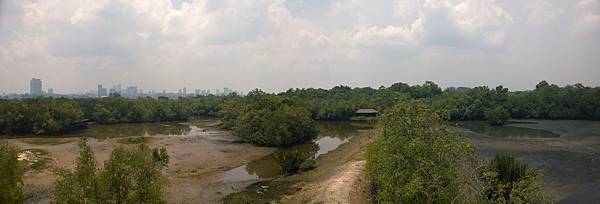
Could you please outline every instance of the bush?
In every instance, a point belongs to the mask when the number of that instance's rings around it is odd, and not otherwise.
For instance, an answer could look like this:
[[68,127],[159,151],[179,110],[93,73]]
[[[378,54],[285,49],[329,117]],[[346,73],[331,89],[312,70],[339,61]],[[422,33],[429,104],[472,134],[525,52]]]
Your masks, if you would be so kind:
[[75,170],[58,169],[57,174],[58,178],[56,182],[54,197],[54,203],[60,204],[63,203],[162,203],[162,191],[166,185],[166,180],[161,172],[163,165],[164,157],[161,155],[161,161],[156,161],[153,155],[153,151],[143,144],[135,148],[116,147],[112,152],[109,159],[104,164],[104,169],[100,170],[96,165],[94,155],[90,147],[84,139],[80,144],[81,151],[79,157],[75,160]]
[[317,165],[316,160],[312,159],[309,159],[305,161],[300,165],[300,170],[302,171],[306,171],[311,170],[317,167]]
[[22,203],[24,199],[23,192],[23,185],[22,176],[24,172],[22,164],[17,159],[19,153],[19,149],[15,146],[0,142],[0,201],[3,203],[13,204]]
[[489,121],[491,125],[498,126],[506,124],[506,123],[510,118],[510,113],[503,107],[499,106],[495,108],[487,111],[485,112],[485,116]]
[[381,203],[452,203],[458,200],[464,201],[470,199],[464,192],[471,178],[467,178],[461,171],[466,161],[472,161],[474,154],[474,147],[465,137],[443,125],[441,117],[431,108],[423,102],[417,101],[402,102],[390,109],[380,116],[373,140],[367,147],[367,171],[373,182],[375,188],[376,200]]
[[542,174],[535,170],[529,169],[527,165],[517,162],[512,156],[505,154],[500,154],[495,156],[495,158],[482,167],[480,171],[480,178],[483,183],[484,188],[483,195],[484,199],[495,202],[506,203],[551,203],[551,199],[543,194],[541,190],[541,181]]
[[296,173],[300,170],[302,165],[307,161],[308,157],[307,155],[300,152],[296,150],[277,150],[274,154],[274,158],[278,164],[279,164],[282,170],[282,174],[286,175],[290,175]]
[[317,130],[314,122],[311,118],[310,112],[305,108],[294,104],[290,101],[285,101],[275,95],[267,94],[258,90],[254,90],[247,95],[244,99],[237,102],[238,103],[225,105],[220,115],[223,122],[224,127],[233,129],[234,133],[249,142],[263,146],[286,146],[303,143],[312,139],[316,136]]

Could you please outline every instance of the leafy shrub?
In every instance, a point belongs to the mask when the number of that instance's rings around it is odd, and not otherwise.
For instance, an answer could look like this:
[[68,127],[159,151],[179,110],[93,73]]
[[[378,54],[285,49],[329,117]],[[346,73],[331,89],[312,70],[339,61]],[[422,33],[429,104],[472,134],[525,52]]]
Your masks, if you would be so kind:
[[22,176],[24,172],[23,167],[19,162],[17,158],[19,153],[19,149],[12,145],[6,143],[0,142],[0,201],[3,203],[13,204],[22,203],[24,199],[23,192],[23,185]]
[[314,138],[317,133],[317,129],[309,111],[304,107],[294,104],[290,101],[286,101],[274,95],[268,94],[258,90],[254,90],[247,95],[244,99],[234,104],[225,105],[220,115],[223,122],[224,127],[233,129],[234,133],[249,142],[263,146],[286,146],[303,143]]
[[169,158],[169,156],[165,147],[161,147],[160,149],[154,148],[153,151],[152,155],[155,162],[160,162],[164,167],[168,166],[170,156]]
[[491,125],[495,125],[497,126],[506,124],[506,123],[510,118],[510,113],[503,107],[499,106],[497,107],[492,109],[485,112],[485,116],[489,121]]
[[373,182],[375,188],[376,200],[381,203],[452,203],[458,200],[469,200],[464,191],[470,179],[460,172],[466,161],[472,161],[474,154],[474,147],[465,137],[443,125],[441,117],[431,108],[422,101],[407,101],[399,104],[386,111],[379,119],[373,140],[367,147],[367,171]]
[[317,165],[316,160],[312,159],[308,159],[304,161],[300,166],[300,170],[302,171],[306,171],[311,170],[317,167]]
[[284,175],[290,175],[296,173],[300,170],[302,165],[308,158],[309,157],[305,154],[296,150],[277,150],[274,154],[274,158],[276,161],[280,166]]
[[104,164],[104,170],[98,168],[91,148],[84,139],[80,143],[80,154],[75,163],[75,169],[71,170],[61,169],[57,170],[58,178],[55,185],[54,202],[58,204],[65,203],[161,203],[163,190],[166,184],[166,180],[161,172],[163,165],[163,161],[156,161],[152,153],[153,151],[143,144],[135,148],[116,147],[112,152],[109,159]]
[[497,154],[495,158],[482,167],[480,175],[484,188],[483,194],[484,198],[490,201],[504,203],[551,203],[551,199],[542,193],[540,181],[542,176],[540,172],[528,168],[528,166],[517,161],[512,156],[505,154]]

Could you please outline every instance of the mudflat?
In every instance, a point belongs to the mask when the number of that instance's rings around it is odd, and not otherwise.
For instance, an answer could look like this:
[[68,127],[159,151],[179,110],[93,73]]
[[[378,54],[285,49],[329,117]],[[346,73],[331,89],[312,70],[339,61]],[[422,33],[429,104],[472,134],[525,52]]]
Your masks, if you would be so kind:
[[[166,189],[167,201],[171,203],[196,203],[217,202],[222,197],[238,189],[245,187],[244,183],[230,184],[221,183],[223,172],[260,158],[272,153],[273,148],[259,147],[250,144],[238,143],[236,137],[232,136],[230,132],[221,130],[213,126],[202,127],[202,125],[198,125],[187,134],[175,135],[159,135],[145,136],[143,142],[151,147],[166,147],[170,157],[169,165],[165,172],[169,181],[169,185]],[[50,144],[43,144],[43,142],[35,142],[36,139],[43,140],[48,138],[19,138],[17,139],[3,139],[23,149],[38,149],[46,151],[50,160],[47,168],[39,170],[30,170],[25,174],[24,179],[27,203],[50,203],[55,179],[52,169],[57,168],[73,168],[75,160],[79,153],[78,138],[61,138],[61,142],[57,142]],[[88,142],[93,149],[99,167],[102,168],[103,164],[109,157],[114,146],[121,145],[134,147],[138,144],[122,144],[129,137],[119,137],[115,138],[87,138]]]

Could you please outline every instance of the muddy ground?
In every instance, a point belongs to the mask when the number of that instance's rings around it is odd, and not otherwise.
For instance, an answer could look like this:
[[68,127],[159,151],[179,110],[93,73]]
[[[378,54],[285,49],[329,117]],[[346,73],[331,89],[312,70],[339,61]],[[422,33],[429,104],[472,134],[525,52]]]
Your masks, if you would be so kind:
[[[320,156],[317,160],[317,167],[313,170],[286,177],[279,178],[255,183],[247,187],[241,192],[230,194],[222,200],[225,203],[288,203],[292,204],[309,203],[345,203],[350,197],[353,203],[369,203],[370,185],[364,171],[364,160],[363,155],[365,146],[369,142],[371,130],[360,130],[358,134],[352,137],[348,142],[341,145],[336,149]],[[338,192],[336,194],[326,193],[333,190]]]
[[511,126],[531,128],[550,131],[561,136],[549,138],[512,138],[492,137],[475,132],[467,131],[467,136],[471,138],[477,148],[478,155],[483,159],[489,159],[498,153],[508,153],[514,156],[518,160],[526,163],[530,166],[544,172],[543,190],[552,195],[557,202],[572,195],[580,197],[600,195],[600,189],[597,185],[600,181],[600,121],[545,120],[526,120],[521,123],[510,124]]
[[[169,185],[167,189],[167,199],[169,203],[213,203],[229,193],[242,189],[249,184],[239,183],[222,183],[223,172],[268,155],[272,152],[273,148],[258,147],[253,145],[238,143],[230,133],[211,126],[202,129],[184,136],[172,136],[162,135],[147,137],[145,143],[152,147],[159,147],[166,146],[170,157],[170,163],[165,172],[169,180]],[[50,203],[55,178],[51,170],[56,167],[73,168],[73,163],[79,153],[78,138],[65,138],[55,144],[31,144],[32,139],[21,138],[4,140],[23,149],[39,149],[46,150],[52,161],[48,169],[27,172],[24,178],[25,189],[28,203]],[[122,138],[116,138],[102,139],[88,138],[88,142],[93,149],[99,166],[108,158],[113,147],[117,145],[125,145],[120,143]],[[134,143],[127,146],[135,146]]]

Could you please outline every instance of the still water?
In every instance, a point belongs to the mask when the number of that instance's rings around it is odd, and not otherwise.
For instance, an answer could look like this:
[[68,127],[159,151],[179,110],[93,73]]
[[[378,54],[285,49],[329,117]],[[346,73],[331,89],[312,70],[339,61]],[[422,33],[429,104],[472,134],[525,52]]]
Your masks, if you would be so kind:
[[499,153],[507,153],[513,156],[518,160],[527,164],[531,167],[540,170],[544,173],[543,190],[547,193],[553,195],[556,201],[568,203],[583,203],[587,200],[600,201],[600,121],[545,120],[528,120],[510,123],[504,126],[491,126],[484,122],[459,122],[458,125],[465,128],[465,133],[476,146],[479,159],[490,159]]
[[[349,141],[349,140],[353,135],[358,134],[356,127],[349,122],[322,122],[318,124],[319,136],[313,141],[282,150],[283,151],[298,151],[302,153],[310,155],[314,159],[318,159],[319,156],[334,150],[341,145]],[[222,181],[227,182],[257,181],[261,179],[268,179],[277,177],[281,175],[281,169],[275,160],[272,154],[236,168],[229,170],[224,173]]]
[[460,122],[455,122],[456,126],[462,127],[471,131],[495,137],[510,138],[544,138],[559,137],[559,134],[556,134],[550,131],[539,129],[535,129],[523,127],[510,126],[516,124],[532,124],[534,123],[520,122],[514,122],[507,125],[501,126],[492,126],[486,121],[462,121]]

